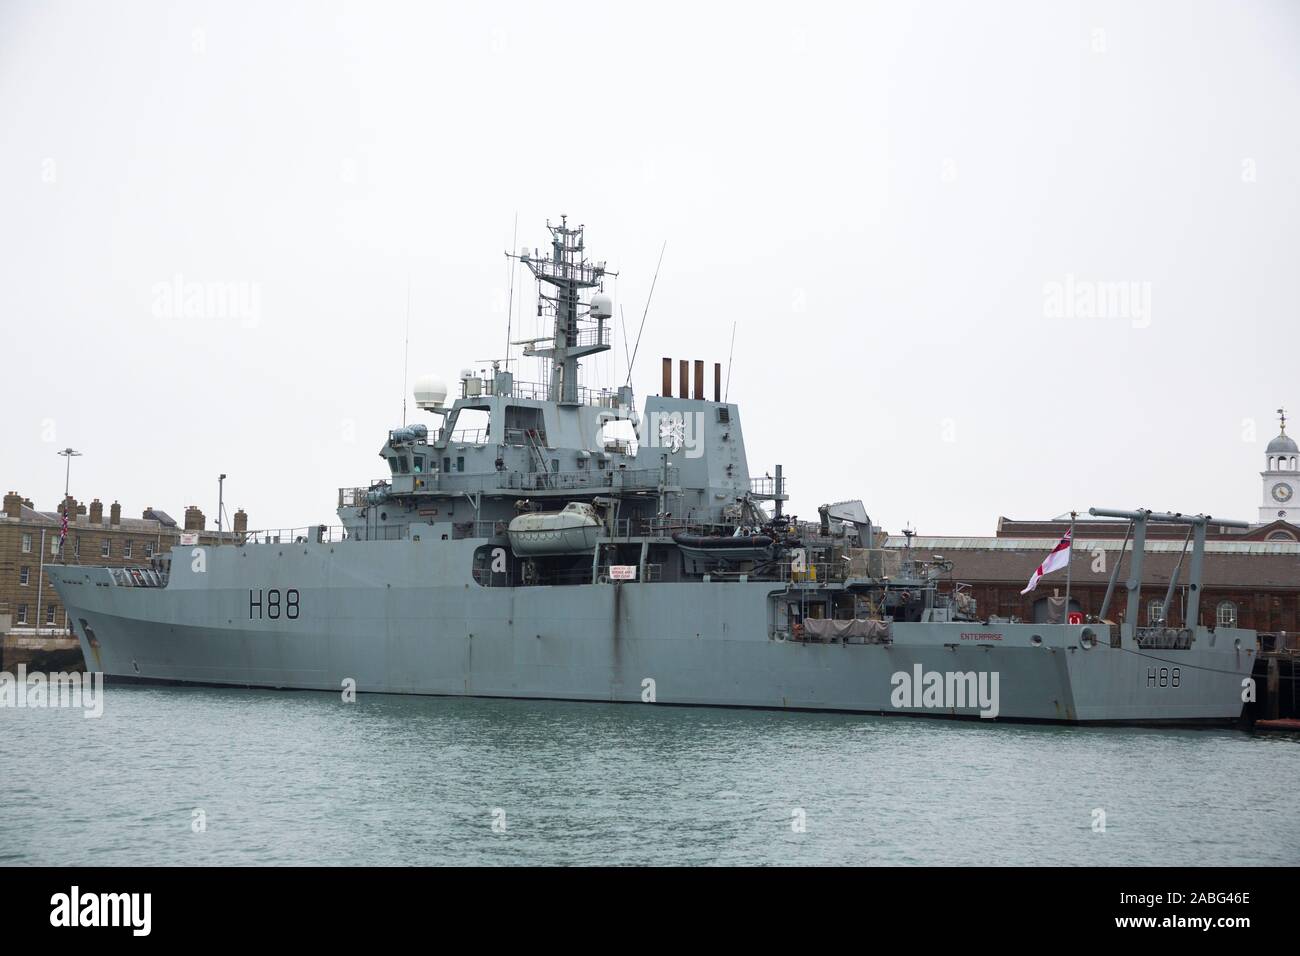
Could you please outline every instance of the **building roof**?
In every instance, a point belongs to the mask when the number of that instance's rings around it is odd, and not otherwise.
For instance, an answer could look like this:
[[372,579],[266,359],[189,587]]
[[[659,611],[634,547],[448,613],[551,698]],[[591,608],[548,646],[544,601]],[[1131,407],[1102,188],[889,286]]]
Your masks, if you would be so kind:
[[[118,525],[110,525],[107,519],[102,523],[91,523],[87,515],[70,515],[69,529],[120,531],[154,534],[165,528],[174,528],[175,523],[168,525],[157,520],[123,517]],[[49,527],[55,529],[61,528],[62,515],[58,512],[39,511],[23,504],[18,522],[24,524]],[[7,520],[4,515],[0,512],[0,520]]]
[[[962,582],[1025,582],[1047,554],[1051,544],[1040,538],[942,537],[913,538],[912,551],[919,559],[938,554],[953,562],[953,577]],[[1300,578],[1300,542],[1208,540],[1205,545],[1203,578],[1207,587],[1280,588],[1294,590]],[[1075,540],[1072,579],[1075,584],[1105,584],[1123,540],[1119,538],[1080,538]],[[1182,540],[1147,540],[1143,568],[1143,585],[1166,584],[1184,551]],[[1065,587],[1065,572],[1059,571],[1042,580],[1037,591],[1049,595],[1053,586]],[[1093,572],[1093,550],[1106,552],[1106,572]],[[1187,582],[1191,550],[1189,545],[1180,574],[1180,582]],[[889,536],[885,546],[902,548],[906,543],[903,536]],[[1124,564],[1127,569],[1132,552],[1130,547]],[[1123,595],[1123,573],[1118,593]]]

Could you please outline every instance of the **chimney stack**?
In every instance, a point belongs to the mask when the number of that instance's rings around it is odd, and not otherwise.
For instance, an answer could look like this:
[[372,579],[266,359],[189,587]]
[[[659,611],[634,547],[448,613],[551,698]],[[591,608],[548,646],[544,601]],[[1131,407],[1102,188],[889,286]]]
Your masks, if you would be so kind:
[[248,520],[246,512],[241,507],[235,514],[233,518],[233,529],[235,533],[241,535],[247,533],[247,524]]
[[197,506],[192,505],[187,507],[185,511],[184,526],[184,531],[201,531],[205,530],[205,517],[203,513]]
[[694,392],[693,397],[697,400],[704,400],[704,367],[705,363],[701,360],[694,360]]
[[85,504],[78,502],[76,506],[76,510],[75,512],[78,517],[87,515],[87,509]]
[[4,496],[4,512],[7,517],[16,519],[21,517],[21,511],[23,500],[17,493],[11,491]]
[[718,403],[722,402],[721,391],[721,363],[714,363],[714,401]]
[[690,391],[689,384],[689,362],[686,360],[679,360],[679,397],[684,399],[689,397]]
[[92,500],[89,511],[89,520],[92,525],[103,525],[103,507],[100,499],[96,498]]
[[110,507],[110,524],[113,526],[120,526],[121,522],[121,504],[115,501]]
[[661,393],[663,397],[672,397],[672,359],[668,357],[662,358],[662,391]]
[[57,510],[60,515],[66,514],[71,521],[76,513],[76,503],[74,498],[69,494],[59,506]]

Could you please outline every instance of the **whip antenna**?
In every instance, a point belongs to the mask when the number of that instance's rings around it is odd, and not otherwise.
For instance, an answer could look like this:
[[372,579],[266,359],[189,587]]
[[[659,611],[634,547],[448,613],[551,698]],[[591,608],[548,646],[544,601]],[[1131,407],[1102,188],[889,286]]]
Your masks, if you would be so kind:
[[635,345],[630,359],[626,384],[630,384],[635,359],[644,327],[646,318],[664,254],[666,247],[666,239],[663,245],[652,281]]

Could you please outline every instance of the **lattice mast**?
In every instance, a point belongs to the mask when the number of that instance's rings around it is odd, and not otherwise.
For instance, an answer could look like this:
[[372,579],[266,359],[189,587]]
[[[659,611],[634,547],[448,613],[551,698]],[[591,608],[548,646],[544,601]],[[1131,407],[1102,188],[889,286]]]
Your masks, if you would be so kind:
[[618,274],[606,269],[606,262],[590,262],[585,255],[584,225],[569,227],[565,215],[558,226],[546,221],[552,237],[552,251],[546,256],[524,252],[511,256],[526,265],[537,279],[539,292],[538,313],[554,315],[554,330],[551,337],[523,341],[525,355],[550,359],[548,399],[561,404],[580,404],[578,371],[580,358],[610,349],[609,330],[604,323],[611,315],[607,297],[593,296],[590,303],[583,303],[581,296],[585,290],[603,291],[603,278]]

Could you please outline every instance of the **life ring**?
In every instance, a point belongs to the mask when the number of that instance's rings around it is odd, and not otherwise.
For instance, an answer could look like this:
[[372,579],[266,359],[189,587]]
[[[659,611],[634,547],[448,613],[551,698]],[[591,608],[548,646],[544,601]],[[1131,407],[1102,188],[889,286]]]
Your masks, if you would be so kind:
[[792,635],[797,640],[802,640],[804,629],[804,625],[800,622],[796,622],[792,627]]

